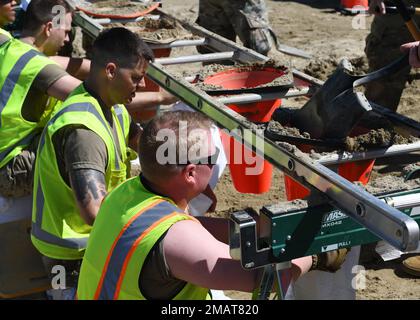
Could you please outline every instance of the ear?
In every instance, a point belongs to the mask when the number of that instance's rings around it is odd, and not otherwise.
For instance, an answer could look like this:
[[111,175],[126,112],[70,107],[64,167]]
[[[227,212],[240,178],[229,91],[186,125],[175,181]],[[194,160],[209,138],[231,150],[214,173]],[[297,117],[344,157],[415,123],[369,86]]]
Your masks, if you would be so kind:
[[45,24],[44,25],[43,33],[44,33],[46,37],[50,37],[51,33],[51,32],[53,29],[53,25],[52,21],[50,21]]
[[116,75],[117,67],[115,64],[116,63],[108,63],[106,66],[105,70],[106,74],[108,80],[112,80],[115,79]]
[[196,183],[197,173],[197,166],[194,164],[187,164],[183,170],[183,175],[184,179],[187,184],[194,184]]

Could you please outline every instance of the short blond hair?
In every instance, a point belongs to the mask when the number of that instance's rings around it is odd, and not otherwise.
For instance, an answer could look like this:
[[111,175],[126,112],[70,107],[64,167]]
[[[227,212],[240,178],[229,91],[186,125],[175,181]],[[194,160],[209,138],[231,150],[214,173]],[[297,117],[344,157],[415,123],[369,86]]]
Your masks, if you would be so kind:
[[[176,150],[176,159],[180,158],[180,150],[190,150],[191,146],[197,143],[197,137],[191,134],[193,130],[202,129],[209,131],[213,123],[208,117],[198,112],[184,111],[174,111],[170,112],[166,112],[150,121],[144,129],[139,145],[139,156],[142,173],[146,178],[151,179],[164,176],[171,176],[180,170],[184,164],[172,163],[160,164],[157,158],[158,149],[164,144],[172,144],[172,150]],[[157,139],[159,131],[163,129],[168,129],[174,132],[176,139],[173,141],[161,141]],[[179,130],[181,122],[186,124],[187,141],[180,139],[180,134]]]

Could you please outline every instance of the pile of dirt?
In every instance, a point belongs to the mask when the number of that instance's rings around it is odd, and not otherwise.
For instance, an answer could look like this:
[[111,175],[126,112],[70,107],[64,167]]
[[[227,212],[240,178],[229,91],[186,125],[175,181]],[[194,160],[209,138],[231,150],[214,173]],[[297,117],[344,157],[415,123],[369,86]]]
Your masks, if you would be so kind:
[[113,15],[126,15],[144,11],[150,7],[142,3],[129,1],[125,0],[105,0],[103,1],[96,1],[91,3],[85,2],[82,3],[81,7],[91,12],[96,14]]
[[248,87],[250,86],[235,89],[245,89],[256,88],[273,87],[284,86],[291,87],[293,84],[293,77],[289,66],[273,60],[270,60],[264,63],[256,63],[244,64],[236,63],[233,65],[228,65],[213,63],[215,64],[209,64],[205,66],[197,73],[195,85],[204,91],[219,90],[224,88],[218,85],[206,83],[205,81],[211,76],[221,72],[235,72],[237,73],[255,71],[261,71],[263,70],[278,73],[279,76],[270,82],[265,83],[254,87]]
[[280,123],[276,121],[270,121],[267,127],[267,131],[268,130],[279,135],[284,135],[294,137],[310,139],[310,134],[306,132],[301,132],[298,128],[285,126]]
[[[197,38],[184,28],[180,23],[165,16],[162,16],[157,19],[145,16],[146,17],[140,17],[141,20],[137,22],[121,23],[113,23],[104,25],[105,29],[116,27],[126,27],[140,36],[147,42],[152,43],[168,43],[176,40]],[[151,6],[137,2],[121,0],[106,0],[104,1],[97,1],[87,5],[83,4],[83,8],[84,8],[96,14],[113,15],[126,15],[144,11]]]
[[[356,135],[352,137],[348,137],[341,142],[339,141],[325,140],[325,147],[320,147],[318,144],[313,146],[311,151],[311,155],[316,157],[320,154],[318,153],[329,154],[324,152],[329,149],[330,153],[343,152],[360,152],[372,150],[380,148],[387,148],[393,145],[408,144],[418,141],[420,139],[411,135],[404,136],[396,132],[392,126],[391,122],[382,117],[370,117],[369,120],[365,119],[364,124],[369,125],[368,129],[370,129],[367,133]],[[283,117],[282,123],[274,120],[270,121],[267,127],[267,130],[275,134],[306,139],[311,139],[310,133],[305,132],[301,132],[300,128],[290,127],[284,124],[288,122],[287,118],[293,117],[294,109],[287,109],[276,113],[275,118]],[[335,147],[333,151],[331,146],[333,142],[342,147]],[[307,141],[307,145],[310,145],[311,141]]]
[[308,207],[308,202],[305,200],[299,199],[295,199],[297,200],[289,201],[282,201],[272,205],[266,206],[267,208],[273,212],[280,213],[284,213],[304,209]]
[[[324,59],[317,59],[312,61],[305,67],[304,72],[309,75],[316,78],[323,80],[327,80],[330,75],[335,71],[340,61],[345,58],[338,58],[333,55],[327,57]],[[369,69],[367,59],[365,56],[361,56],[349,59],[348,60],[353,68],[351,75],[362,75],[368,73]]]
[[420,179],[414,179],[405,181],[404,177],[401,175],[380,175],[375,179],[370,181],[366,188],[367,191],[373,194],[379,194],[388,193],[394,191],[410,190],[420,188]]
[[121,23],[116,23],[108,24],[104,26],[106,29],[116,27],[127,27],[132,31],[140,36],[145,41],[150,43],[166,43],[171,42],[176,40],[187,39],[192,39],[197,38],[188,31],[178,22],[167,18],[168,17],[163,16],[158,19],[145,18],[137,22],[132,22],[123,24]]
[[397,133],[393,130],[388,130],[381,128],[380,129],[372,130],[365,134],[359,135],[355,137],[350,137],[346,138],[346,151],[367,151],[372,149],[381,148],[386,148],[396,144],[407,144],[415,142],[419,140],[419,139],[413,136],[409,136],[405,137]]

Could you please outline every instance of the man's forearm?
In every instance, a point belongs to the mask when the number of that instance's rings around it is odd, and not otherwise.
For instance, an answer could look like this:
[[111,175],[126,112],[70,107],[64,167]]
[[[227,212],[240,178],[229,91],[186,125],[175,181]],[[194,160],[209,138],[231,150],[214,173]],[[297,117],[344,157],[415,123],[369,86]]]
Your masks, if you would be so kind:
[[87,77],[90,71],[90,67],[91,63],[90,60],[81,58],[72,58],[60,56],[53,56],[49,58],[53,60],[57,63],[71,75],[80,80],[85,80]]
[[131,103],[126,106],[129,112],[134,111],[140,111],[149,108],[155,107],[159,105],[169,105],[179,100],[176,97],[167,92],[163,90],[156,92],[144,91],[146,92],[137,92],[135,97]]
[[70,183],[77,202],[81,216],[88,225],[92,225],[98,212],[103,199],[107,194],[104,174],[98,171],[90,169],[84,169],[78,170],[71,171],[69,175],[70,179]]

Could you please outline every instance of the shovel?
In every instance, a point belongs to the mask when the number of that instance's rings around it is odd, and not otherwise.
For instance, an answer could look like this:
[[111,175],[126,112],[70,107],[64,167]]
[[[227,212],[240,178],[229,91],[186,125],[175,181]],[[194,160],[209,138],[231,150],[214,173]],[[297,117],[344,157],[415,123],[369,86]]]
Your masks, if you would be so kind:
[[302,131],[310,133],[312,139],[342,139],[346,137],[364,114],[372,109],[364,94],[360,92],[354,92],[354,88],[365,84],[369,82],[389,76],[409,65],[408,60],[408,55],[406,54],[392,63],[378,70],[363,76],[354,76],[349,74],[352,70],[352,66],[347,60],[343,60],[334,72],[324,84],[311,98],[302,108],[295,112],[291,118],[291,126],[298,128]]

